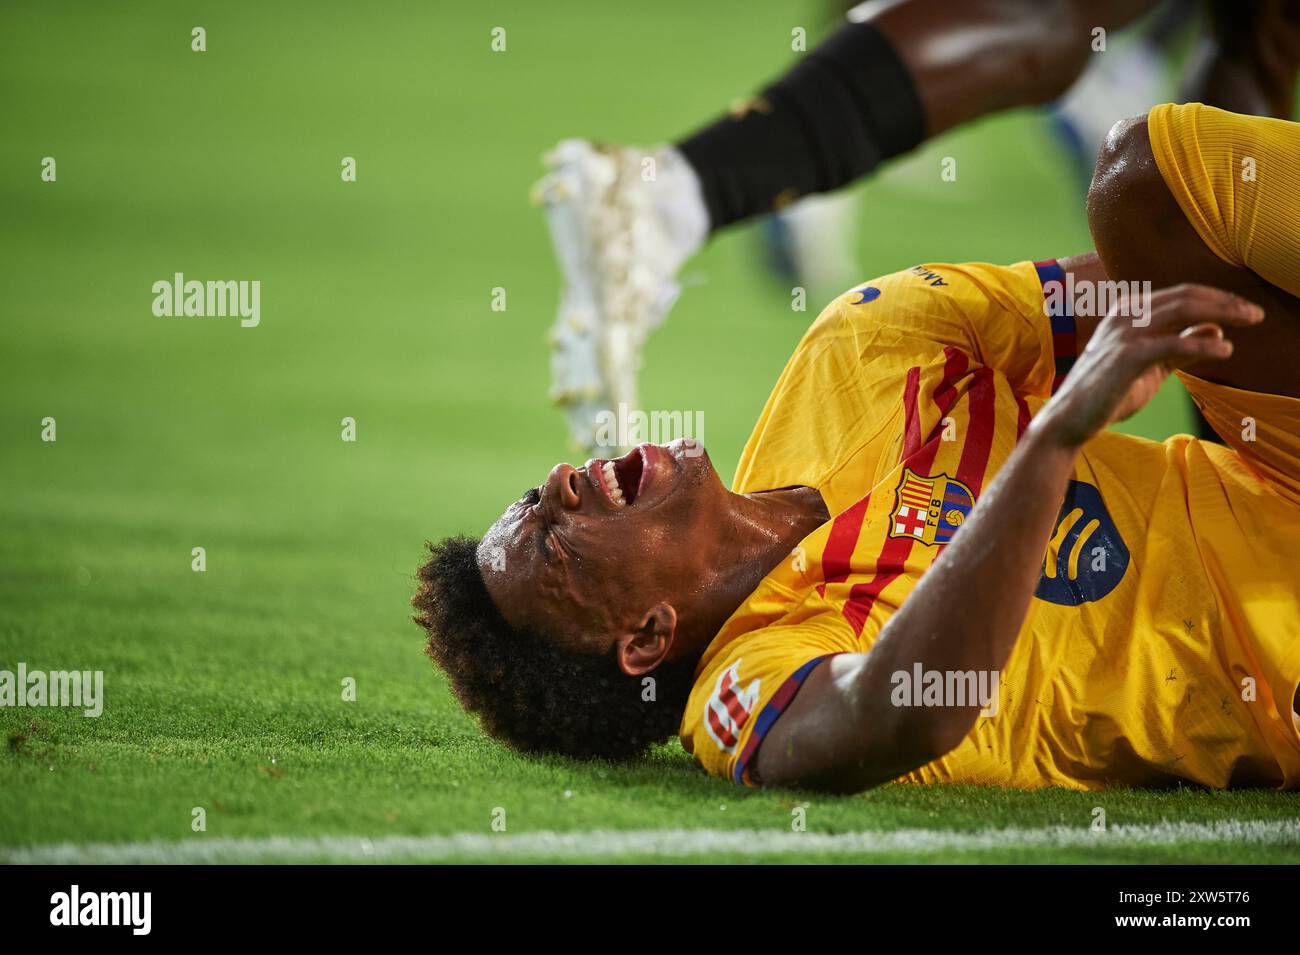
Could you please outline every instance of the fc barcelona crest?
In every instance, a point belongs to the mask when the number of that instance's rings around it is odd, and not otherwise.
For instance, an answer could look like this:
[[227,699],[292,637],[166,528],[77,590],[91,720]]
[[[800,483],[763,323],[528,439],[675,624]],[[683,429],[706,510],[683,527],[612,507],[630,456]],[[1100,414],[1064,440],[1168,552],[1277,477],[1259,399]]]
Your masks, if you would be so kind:
[[906,467],[895,491],[896,501],[890,517],[889,537],[911,537],[927,545],[947,544],[967,518],[974,505],[974,496],[965,484],[945,474],[930,476],[918,474]]

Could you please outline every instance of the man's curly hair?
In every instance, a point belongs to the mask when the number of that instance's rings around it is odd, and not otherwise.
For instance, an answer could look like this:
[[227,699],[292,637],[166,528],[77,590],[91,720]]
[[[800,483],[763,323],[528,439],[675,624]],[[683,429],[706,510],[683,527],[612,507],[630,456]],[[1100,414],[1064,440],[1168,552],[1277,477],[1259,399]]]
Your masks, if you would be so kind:
[[428,632],[427,654],[443,669],[461,706],[478,716],[485,731],[520,751],[558,753],[577,758],[630,759],[643,753],[648,746],[675,735],[694,679],[690,660],[661,664],[655,671],[655,700],[643,700],[643,678],[628,676],[618,668],[613,648],[606,654],[586,654],[562,649],[533,629],[515,629],[506,622],[487,590],[475,556],[479,541],[464,535],[428,544],[429,559],[418,569],[419,586],[412,602],[416,622]]

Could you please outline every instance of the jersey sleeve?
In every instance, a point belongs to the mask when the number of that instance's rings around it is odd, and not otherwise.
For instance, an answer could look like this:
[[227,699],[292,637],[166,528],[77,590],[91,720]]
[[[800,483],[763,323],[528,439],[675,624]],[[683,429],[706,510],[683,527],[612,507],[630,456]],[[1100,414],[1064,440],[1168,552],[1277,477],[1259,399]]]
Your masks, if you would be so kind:
[[692,753],[710,774],[744,785],[755,785],[751,770],[760,743],[816,667],[830,656],[856,648],[836,626],[817,627],[812,621],[800,624],[771,626],[742,636],[706,663],[690,695],[680,732],[683,748]]
[[882,331],[892,332],[911,345],[917,357],[935,351],[935,346],[959,348],[980,363],[1003,374],[1018,394],[1047,398],[1074,361],[1076,347],[1075,324],[1065,291],[1065,274],[1056,259],[1005,266],[980,263],[919,265],[872,281],[840,297],[834,304],[840,318],[868,337],[879,337]]

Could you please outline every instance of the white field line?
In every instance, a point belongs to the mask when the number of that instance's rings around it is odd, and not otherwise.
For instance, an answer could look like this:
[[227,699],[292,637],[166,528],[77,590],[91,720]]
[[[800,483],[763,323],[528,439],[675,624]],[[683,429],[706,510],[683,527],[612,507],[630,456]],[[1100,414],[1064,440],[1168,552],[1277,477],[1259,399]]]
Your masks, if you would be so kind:
[[1168,822],[1146,825],[1113,825],[1101,833],[1086,827],[1007,828],[966,831],[913,829],[835,834],[770,830],[671,829],[509,833],[460,833],[448,835],[363,837],[342,836],[241,838],[211,837],[199,833],[183,841],[52,845],[0,848],[0,864],[96,864],[241,863],[311,861],[361,862],[607,859],[630,856],[664,858],[805,856],[813,854],[860,856],[1029,849],[1130,848],[1187,844],[1300,845],[1300,820],[1224,820],[1210,823]]

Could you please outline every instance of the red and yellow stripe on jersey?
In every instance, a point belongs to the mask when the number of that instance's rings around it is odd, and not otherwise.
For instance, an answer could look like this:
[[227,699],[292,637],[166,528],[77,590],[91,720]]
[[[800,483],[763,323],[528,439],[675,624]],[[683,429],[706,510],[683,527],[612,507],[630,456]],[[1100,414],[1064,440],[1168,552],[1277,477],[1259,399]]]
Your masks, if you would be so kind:
[[[742,455],[733,489],[741,493],[799,485],[819,488],[833,518],[805,539],[733,614],[704,653],[680,731],[683,743],[711,773],[750,784],[757,747],[816,665],[835,653],[865,652],[966,517],[1036,410],[1067,371],[1076,350],[1070,314],[1047,315],[1043,290],[1063,277],[1055,261],[1002,267],[981,264],[921,266],[868,283],[834,301],[810,328],[782,374]],[[1022,633],[1001,677],[998,707],[954,751],[906,777],[915,781],[955,781],[1025,787],[1055,784],[1081,788],[1191,780],[1218,787],[1232,783],[1300,785],[1300,738],[1290,720],[1290,702],[1300,681],[1299,565],[1287,556],[1300,536],[1300,509],[1278,495],[1233,451],[1180,436],[1161,443],[1108,432],[1089,443],[1077,464]],[[1300,435],[1300,402],[1270,399],[1269,413]],[[1300,475],[1300,446],[1291,446],[1282,463]],[[1214,387],[1197,380],[1198,399],[1214,400]],[[989,575],[999,573],[997,551],[983,556]]]

